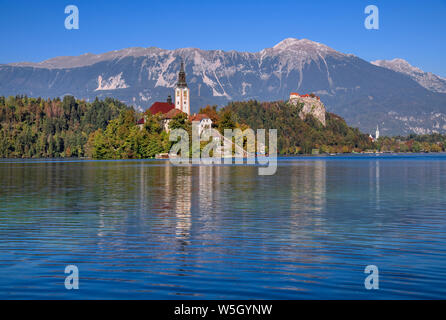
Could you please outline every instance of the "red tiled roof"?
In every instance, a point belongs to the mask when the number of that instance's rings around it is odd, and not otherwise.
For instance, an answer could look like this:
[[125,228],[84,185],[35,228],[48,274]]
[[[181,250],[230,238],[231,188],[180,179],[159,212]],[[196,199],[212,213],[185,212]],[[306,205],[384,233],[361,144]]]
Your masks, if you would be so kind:
[[171,119],[177,115],[183,113],[181,110],[177,109],[175,109],[175,108],[171,110],[165,114],[164,115],[163,119]]
[[170,104],[166,102],[156,102],[150,107],[149,111],[154,115],[160,113],[166,114],[170,111],[175,108],[174,104]]
[[310,98],[308,97],[314,98],[318,100],[320,100],[320,97],[313,94],[307,94],[301,95],[297,93],[291,93],[290,96],[298,96],[302,98]]
[[198,114],[190,116],[190,121],[200,121],[204,119],[211,119],[205,114]]
[[145,123],[145,119],[143,118],[141,118],[141,119],[137,121],[137,123],[138,125],[143,124]]

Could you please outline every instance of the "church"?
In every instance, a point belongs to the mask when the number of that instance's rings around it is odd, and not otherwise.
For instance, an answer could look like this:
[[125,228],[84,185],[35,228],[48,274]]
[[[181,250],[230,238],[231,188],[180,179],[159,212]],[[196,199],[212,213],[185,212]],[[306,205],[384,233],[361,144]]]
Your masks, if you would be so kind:
[[[190,110],[190,90],[188,87],[186,80],[186,75],[183,60],[181,64],[177,83],[175,87],[175,99],[174,104],[170,95],[169,95],[166,102],[154,102],[148,111],[153,115],[160,114],[162,115],[164,130],[169,131],[169,123],[172,118],[181,113],[187,114],[190,121],[199,121],[199,134],[206,128],[211,128],[212,122],[210,118],[205,114],[191,115]],[[145,121],[145,117],[136,122],[140,129],[143,129]]]
[[186,76],[184,68],[184,63],[182,60],[177,84],[175,90],[175,108],[178,109],[187,114],[190,115],[190,94],[189,96],[190,91],[187,85],[186,80]]
[[375,132],[375,136],[372,136],[370,133],[369,136],[370,140],[373,142],[377,141],[379,139],[380,135],[378,124]]

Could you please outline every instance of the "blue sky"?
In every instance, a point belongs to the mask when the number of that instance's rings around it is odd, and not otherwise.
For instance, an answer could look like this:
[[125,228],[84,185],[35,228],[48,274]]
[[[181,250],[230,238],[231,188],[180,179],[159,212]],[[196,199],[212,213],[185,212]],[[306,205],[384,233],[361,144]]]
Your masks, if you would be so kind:
[[[314,0],[308,1],[292,0],[209,0],[133,1],[103,0],[42,0],[38,1],[22,0],[0,0],[0,63],[23,61],[41,61],[52,57],[64,55],[79,55],[87,52],[98,53],[135,46],[145,47],[154,46],[169,49],[185,47],[246,51],[254,52],[273,45],[288,37],[305,38],[320,42],[344,53],[352,53],[366,60],[402,58],[423,69],[446,77],[446,0]],[[364,28],[364,8],[370,4],[377,5],[380,11],[380,30],[368,30]],[[80,30],[65,30],[64,23],[66,16],[63,9],[70,4],[77,5],[80,12]]]

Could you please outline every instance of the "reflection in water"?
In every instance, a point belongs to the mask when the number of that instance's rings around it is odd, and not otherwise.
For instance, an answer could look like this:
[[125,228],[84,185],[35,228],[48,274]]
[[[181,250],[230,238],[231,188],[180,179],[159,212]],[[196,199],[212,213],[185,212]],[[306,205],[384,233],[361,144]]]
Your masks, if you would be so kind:
[[[171,166],[168,161],[54,162],[21,161],[9,163],[0,162],[0,298],[70,298],[61,281],[66,264],[78,264],[85,282],[78,298],[145,298],[166,299],[178,296],[220,299],[369,298],[442,298],[446,284],[446,254],[444,247],[446,236],[445,194],[446,157],[418,156],[413,158],[365,157],[346,158],[298,158],[281,160],[275,176],[258,176],[257,168],[252,166]],[[363,289],[364,263],[376,264],[385,271],[386,285],[373,295]]]
[[312,225],[322,227],[323,221],[321,214],[325,210],[326,200],[326,161],[308,161],[292,167],[292,172],[290,175],[291,197],[290,208],[293,213],[292,219],[290,221],[296,229],[300,229],[305,225]]
[[326,192],[326,161],[312,161],[304,163],[300,166],[296,166],[292,169],[293,171],[292,175],[290,176],[292,180],[291,184],[293,201],[291,203],[291,209],[306,212],[310,211],[312,212],[316,211],[320,212],[324,209],[326,198],[325,192]]
[[175,185],[176,192],[175,197],[175,204],[176,224],[176,237],[179,239],[184,240],[188,239],[190,235],[191,224],[192,186],[192,166],[187,166],[185,167],[180,167],[176,168],[177,170]]
[[380,166],[379,168],[380,163],[381,162],[377,161],[375,163],[375,174],[376,192],[376,206],[379,211],[380,208]]
[[215,201],[214,196],[214,181],[219,181],[218,175],[218,171],[220,167],[208,166],[200,166],[195,168],[198,170],[199,190],[197,195],[198,199],[199,208],[200,212],[206,213],[210,212]]
[[380,162],[381,161],[378,160],[374,161],[370,161],[369,170],[369,201],[370,201],[375,204],[374,205],[377,210],[381,210],[380,203]]

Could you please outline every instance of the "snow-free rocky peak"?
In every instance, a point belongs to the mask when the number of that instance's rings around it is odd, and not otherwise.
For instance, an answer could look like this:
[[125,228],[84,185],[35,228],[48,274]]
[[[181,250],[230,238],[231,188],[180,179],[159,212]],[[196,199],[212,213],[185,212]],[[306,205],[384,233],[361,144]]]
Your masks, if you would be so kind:
[[431,91],[443,93],[446,93],[446,79],[442,77],[436,75],[430,72],[426,72],[418,68],[413,66],[405,60],[400,58],[396,58],[392,60],[379,60],[371,62],[374,65],[382,67],[407,75],[417,82],[422,86]]

